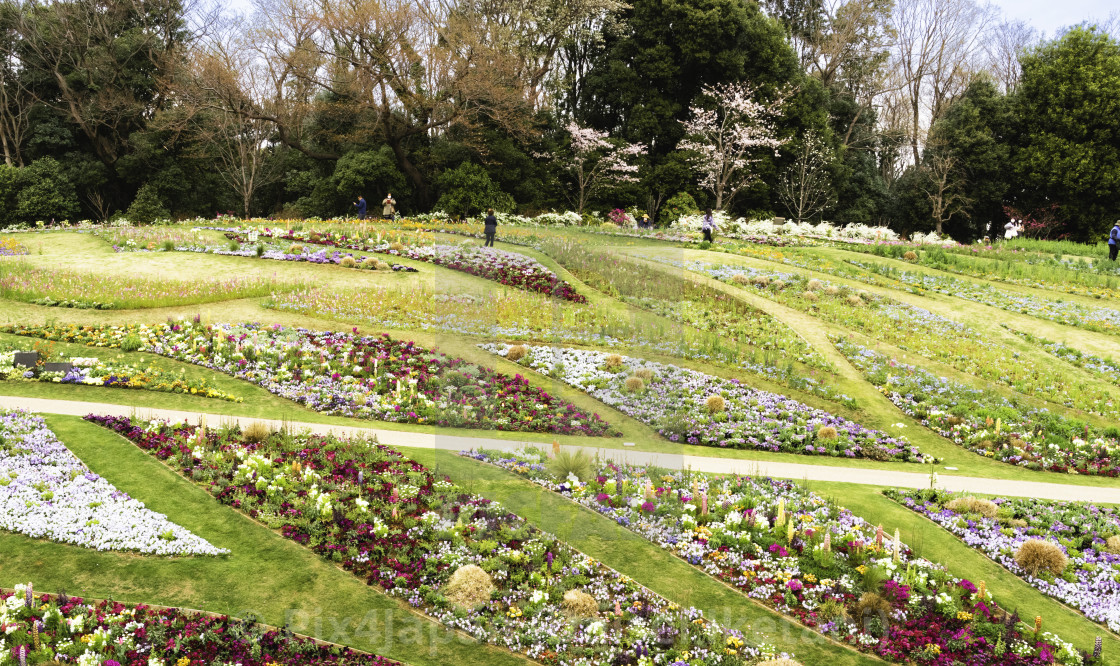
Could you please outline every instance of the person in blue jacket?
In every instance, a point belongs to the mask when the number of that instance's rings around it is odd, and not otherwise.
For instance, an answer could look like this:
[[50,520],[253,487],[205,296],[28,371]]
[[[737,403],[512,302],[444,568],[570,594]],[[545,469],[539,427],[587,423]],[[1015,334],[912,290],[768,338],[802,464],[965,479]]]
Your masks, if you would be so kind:
[[1109,248],[1109,257],[1111,261],[1116,261],[1120,247],[1120,220],[1117,220],[1114,225],[1109,234],[1109,238],[1108,242]]
[[366,219],[367,209],[367,203],[363,196],[359,195],[357,202],[353,204],[357,209],[358,218],[362,220]]

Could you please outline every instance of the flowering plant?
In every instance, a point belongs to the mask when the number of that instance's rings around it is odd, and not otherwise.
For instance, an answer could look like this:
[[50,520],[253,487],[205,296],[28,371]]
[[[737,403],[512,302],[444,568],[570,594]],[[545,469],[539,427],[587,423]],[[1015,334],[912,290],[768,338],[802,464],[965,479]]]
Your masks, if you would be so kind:
[[[451,627],[550,665],[584,666],[636,662],[641,655],[662,664],[682,659],[692,664],[739,666],[764,655],[764,649],[744,643],[741,635],[703,617],[702,611],[673,604],[552,536],[539,531],[491,500],[469,493],[394,450],[375,443],[309,435],[277,435],[260,442],[248,442],[235,430],[220,432],[183,424],[132,422],[129,418],[88,415],[86,419],[112,429],[208,489],[216,498],[272,528]],[[482,593],[457,588],[456,574],[467,568]],[[578,604],[569,601],[574,590],[584,595]]]
[[192,664],[238,664],[248,666],[398,666],[398,662],[336,646],[317,644],[311,640],[225,616],[188,612],[173,608],[154,608],[143,605],[132,606],[110,601],[90,603],[79,597],[43,594],[36,595],[31,583],[16,585],[14,591],[0,591],[0,626],[4,626],[4,638],[0,643],[0,664],[34,664],[73,663],[82,666],[186,666]]
[[512,377],[384,335],[374,336],[255,325],[206,324],[182,320],[154,325],[102,326],[6,326],[0,331],[100,347],[120,347],[132,343],[133,350],[144,351],[207,367],[255,383],[275,394],[324,413],[402,423],[421,423],[443,426],[590,435],[612,435],[617,432],[595,414],[587,414],[517,376]]

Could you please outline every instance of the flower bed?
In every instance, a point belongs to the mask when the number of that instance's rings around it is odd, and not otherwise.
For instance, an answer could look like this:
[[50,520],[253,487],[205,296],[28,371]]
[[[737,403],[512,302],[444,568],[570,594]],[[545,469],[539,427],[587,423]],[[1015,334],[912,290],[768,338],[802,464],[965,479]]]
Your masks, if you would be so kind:
[[12,256],[25,255],[29,253],[27,248],[15,238],[9,237],[0,238],[0,256]]
[[[516,288],[545,294],[577,303],[586,303],[586,297],[576,292],[572,286],[532,258],[519,254],[493,248],[470,245],[395,245],[383,240],[368,241],[327,232],[298,231],[266,229],[258,233],[263,237],[295,242],[304,242],[393,255],[434,264],[480,277]],[[235,240],[243,240],[243,236],[234,233]]]
[[917,367],[898,362],[843,337],[833,337],[836,347],[882,393],[903,412],[921,421],[923,425],[970,451],[1004,462],[1038,470],[1110,476],[1120,476],[1120,430],[1114,427],[1102,430],[1075,419],[1069,419],[1045,409],[1037,409],[992,392],[972,388]]
[[[763,651],[703,617],[697,609],[682,609],[529,524],[485,498],[472,495],[386,446],[319,436],[273,436],[251,444],[236,432],[203,431],[193,426],[133,422],[126,418],[89,416],[85,418],[116,431],[208,489],[215,497],[340,565],[368,583],[380,587],[445,624],[547,664],[590,666],[636,662],[639,654],[657,663],[724,664],[731,666],[753,662]],[[580,604],[564,603],[565,595],[578,590],[585,596]],[[466,589],[457,582],[467,578],[466,570],[476,585]]]
[[270,392],[324,413],[402,423],[593,436],[617,434],[605,421],[528,384],[522,376],[513,377],[386,336],[371,336],[271,326],[216,324],[182,321],[155,325],[103,326],[5,326],[0,331],[66,342],[149,352],[216,370],[259,385]]
[[89,309],[129,309],[163,307],[206,303],[244,298],[264,297],[275,291],[298,288],[298,284],[274,283],[268,279],[254,277],[223,280],[196,279],[183,281],[164,278],[147,278],[136,276],[118,276],[37,267],[21,262],[0,265],[0,298],[33,303],[38,305]]
[[29,664],[75,663],[81,666],[186,666],[194,664],[237,664],[247,666],[400,666],[398,662],[336,646],[320,645],[309,639],[225,616],[208,615],[171,608],[156,609],[143,605],[132,606],[110,601],[87,603],[80,597],[35,594],[31,584],[20,585],[12,592],[0,592],[0,623],[5,629],[2,663]]
[[499,452],[463,452],[467,456],[514,471],[615,521],[765,605],[797,619],[800,623],[888,661],[906,664],[1083,664],[1080,653],[1051,634],[1031,631],[993,603],[984,586],[951,576],[942,567],[915,556],[906,545],[842,508],[790,482],[765,478],[729,477],[610,464],[599,465],[585,483],[573,474],[559,480],[547,472],[543,453],[530,449],[512,455]]
[[33,381],[155,391],[194,395],[240,403],[243,398],[209,386],[205,381],[171,376],[152,364],[145,367],[118,362],[107,362],[98,358],[72,358],[73,368],[66,372],[52,372],[44,371],[41,363],[32,368],[13,365],[15,351],[0,352],[0,379]]
[[[518,361],[586,392],[601,401],[655,428],[671,441],[699,445],[854,458],[863,457],[881,460],[922,461],[920,450],[898,439],[779,395],[747,387],[735,380],[728,380],[680,367],[595,351],[539,346],[527,348],[528,354]],[[502,356],[508,355],[510,346],[486,344],[482,348]]]
[[29,536],[98,550],[131,551],[156,555],[216,555],[229,553],[169,521],[165,516],[146,509],[142,503],[117,490],[112,484],[92,472],[54,436],[42,418],[20,411],[0,411],[0,528]]
[[1071,364],[1084,369],[1096,376],[1111,383],[1120,385],[1120,364],[1114,361],[1089,354],[1059,342],[1054,342],[1032,334],[1014,329],[1004,325],[1007,330],[1033,344],[1040,346],[1048,353]]
[[[992,500],[997,512],[995,516],[985,516],[968,510],[965,503],[954,510],[946,506],[957,496],[947,491],[906,491],[888,490],[885,495],[931,520],[962,539],[967,545],[982,552],[1042,592],[1082,612],[1091,620],[1106,625],[1111,631],[1120,631],[1120,583],[1116,580],[1120,566],[1120,553],[1108,546],[1107,539],[1120,534],[1120,510],[1083,503],[1011,498],[996,498]],[[1023,543],[1036,539],[1056,544],[1068,558],[1068,564],[1058,576],[1042,569],[1032,576],[1016,561],[1015,554]]]
[[731,283],[828,322],[853,329],[875,339],[950,365],[963,372],[989,381],[1005,384],[1022,393],[1103,416],[1120,416],[1120,406],[1112,392],[1073,377],[1052,365],[1037,363],[961,324],[918,307],[864,291],[809,278],[803,275],[695,262],[663,262],[706,274],[716,279]]

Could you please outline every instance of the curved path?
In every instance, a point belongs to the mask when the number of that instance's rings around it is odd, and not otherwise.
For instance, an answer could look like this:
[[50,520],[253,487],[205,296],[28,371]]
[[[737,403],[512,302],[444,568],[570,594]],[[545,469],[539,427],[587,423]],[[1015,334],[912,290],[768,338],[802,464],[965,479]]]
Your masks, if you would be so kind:
[[[261,421],[276,429],[287,428],[334,435],[376,437],[379,442],[393,447],[453,451],[482,448],[512,450],[528,445],[541,447],[540,442],[521,442],[489,438],[407,432],[384,429],[271,420],[183,411],[142,408],[91,402],[0,396],[0,409],[22,409],[41,413],[82,416],[90,413],[195,422],[203,418],[211,425],[234,423],[245,425]],[[930,486],[929,474],[886,470],[857,469],[794,463],[742,460],[591,447],[563,446],[568,450],[583,450],[598,457],[634,464],[649,464],[672,469],[685,469],[713,473],[728,473],[816,481],[841,482],[904,488],[925,488]],[[1120,504],[1120,488],[1106,488],[952,475],[938,470],[938,488],[964,492],[1070,501],[1087,501]]]

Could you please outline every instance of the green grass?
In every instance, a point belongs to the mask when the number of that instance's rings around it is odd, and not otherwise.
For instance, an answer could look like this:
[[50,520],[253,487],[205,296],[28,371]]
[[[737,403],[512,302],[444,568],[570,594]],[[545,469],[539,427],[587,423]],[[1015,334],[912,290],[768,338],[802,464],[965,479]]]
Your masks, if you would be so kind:
[[197,609],[240,616],[251,612],[271,626],[289,625],[292,630],[419,665],[446,665],[446,647],[454,644],[456,664],[525,664],[524,658],[461,637],[412,612],[405,603],[378,592],[359,579],[220,503],[117,434],[74,417],[50,416],[47,424],[90,468],[127,493],[191,531],[233,552],[227,557],[165,558],[102,552],[5,533],[0,534],[0,557],[3,561],[4,587],[32,580],[40,591],[65,590],[68,594]]

